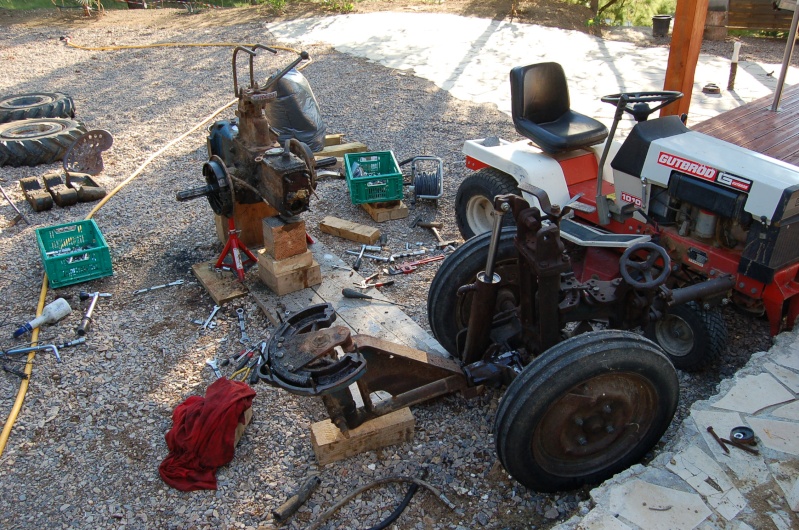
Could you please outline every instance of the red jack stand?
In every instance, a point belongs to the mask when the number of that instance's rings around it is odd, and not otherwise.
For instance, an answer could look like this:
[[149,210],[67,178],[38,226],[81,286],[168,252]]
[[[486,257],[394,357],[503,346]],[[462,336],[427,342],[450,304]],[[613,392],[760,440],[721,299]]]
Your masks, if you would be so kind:
[[[251,265],[257,263],[257,259],[249,249],[242,243],[238,237],[238,233],[235,228],[235,224],[232,217],[228,219],[228,239],[216,263],[215,268],[222,268],[228,254],[232,254],[233,258],[233,263],[229,268],[235,271],[240,282],[244,282],[245,274],[244,266]],[[244,252],[248,259],[242,263],[241,252]]]

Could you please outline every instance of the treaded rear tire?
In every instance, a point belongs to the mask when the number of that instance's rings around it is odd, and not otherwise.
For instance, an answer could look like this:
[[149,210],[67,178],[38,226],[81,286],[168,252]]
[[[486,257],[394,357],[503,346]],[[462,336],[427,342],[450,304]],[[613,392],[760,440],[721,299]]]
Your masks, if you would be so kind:
[[679,384],[675,369],[657,345],[636,333],[614,330],[603,330],[575,336],[556,345],[531,362],[509,386],[499,405],[494,426],[495,443],[498,456],[505,469],[519,482],[534,490],[547,492],[568,490],[603,481],[642,459],[660,439],[670,424],[678,404]]
[[[477,236],[467,241],[444,260],[431,283],[428,295],[428,320],[434,336],[445,349],[454,356],[458,356],[456,338],[459,332],[467,326],[471,307],[471,292],[458,297],[457,291],[463,285],[473,283],[478,273],[484,271],[491,237],[491,232]],[[516,226],[504,228],[500,234],[495,270],[502,278],[502,285],[497,305],[501,308],[508,303],[518,303],[518,286],[514,279],[518,258],[513,241],[516,234]],[[511,302],[511,296],[516,300]]]
[[[462,237],[466,240],[491,230],[491,219],[488,214],[493,210],[493,200],[496,195],[513,194],[521,195],[517,182],[510,175],[492,167],[487,167],[479,170],[462,181],[457,191],[455,206],[456,222]],[[510,212],[503,215],[502,226],[512,226],[514,222]]]
[[0,166],[9,166],[16,167],[55,163],[61,160],[72,145],[86,130],[83,124],[75,120],[60,118],[37,119],[23,120],[0,124]]
[[71,96],[61,93],[37,92],[36,93],[18,94],[0,98],[0,123],[4,123],[26,119],[47,118],[75,118],[75,104]]
[[668,309],[662,318],[650,324],[645,331],[645,336],[660,345],[676,368],[686,371],[697,371],[702,369],[712,360],[721,355],[727,345],[728,331],[722,313],[716,308],[705,309],[695,302],[688,302]]

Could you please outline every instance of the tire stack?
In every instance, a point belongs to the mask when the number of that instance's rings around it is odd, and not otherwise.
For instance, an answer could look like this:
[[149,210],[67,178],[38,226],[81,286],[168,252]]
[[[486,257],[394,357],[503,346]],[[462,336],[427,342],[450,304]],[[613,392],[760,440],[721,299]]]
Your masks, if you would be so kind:
[[75,108],[73,99],[66,94],[41,92],[15,95],[0,98],[0,166],[20,167],[55,163],[62,159],[71,145],[87,130],[81,122],[74,120]]

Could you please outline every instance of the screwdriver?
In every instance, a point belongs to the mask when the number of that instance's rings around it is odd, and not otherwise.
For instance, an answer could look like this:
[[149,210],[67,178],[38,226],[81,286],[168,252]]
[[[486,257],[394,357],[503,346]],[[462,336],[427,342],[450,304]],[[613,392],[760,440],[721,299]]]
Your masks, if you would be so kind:
[[342,293],[345,298],[353,298],[373,300],[384,302],[404,307],[410,307],[410,306],[403,304],[384,299],[378,298],[362,293],[350,288],[342,288]]

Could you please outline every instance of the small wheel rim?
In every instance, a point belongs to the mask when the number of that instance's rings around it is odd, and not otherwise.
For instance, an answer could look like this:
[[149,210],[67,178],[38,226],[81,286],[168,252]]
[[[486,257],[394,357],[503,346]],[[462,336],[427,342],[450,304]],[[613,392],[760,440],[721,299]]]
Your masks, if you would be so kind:
[[680,357],[686,356],[692,351],[695,340],[694,333],[690,325],[683,319],[675,315],[666,314],[657,322],[655,328],[655,335],[657,343],[671,356]]
[[7,109],[19,109],[48,104],[53,103],[54,97],[42,94],[31,94],[29,95],[24,95],[6,100],[0,103],[0,107]]
[[493,226],[493,219],[491,213],[494,209],[493,204],[489,199],[481,195],[475,195],[468,200],[466,208],[466,218],[468,225],[476,235],[490,231]]
[[658,406],[658,393],[652,382],[638,374],[630,372],[617,372],[595,376],[575,386],[551,404],[538,424],[532,436],[531,446],[536,462],[548,473],[565,477],[586,476],[613,467],[618,461],[627,456],[651,429],[656,419]]
[[0,133],[0,137],[7,139],[14,140],[33,138],[60,133],[67,128],[65,124],[59,122],[49,121],[39,121],[32,123],[23,123],[17,126],[11,127]]

